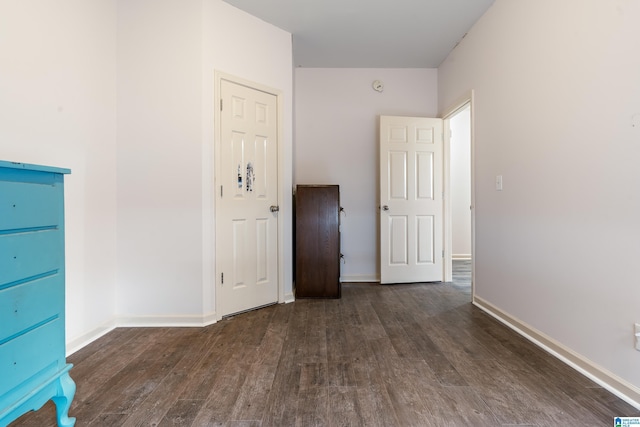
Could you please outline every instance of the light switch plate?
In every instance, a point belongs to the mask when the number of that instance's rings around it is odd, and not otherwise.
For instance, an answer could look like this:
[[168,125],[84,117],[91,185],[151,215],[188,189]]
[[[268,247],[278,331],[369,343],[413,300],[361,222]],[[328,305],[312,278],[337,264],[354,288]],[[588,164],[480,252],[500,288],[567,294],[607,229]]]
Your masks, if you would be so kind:
[[503,189],[503,176],[501,175],[496,175],[496,179],[495,184],[497,192],[498,191],[502,191]]

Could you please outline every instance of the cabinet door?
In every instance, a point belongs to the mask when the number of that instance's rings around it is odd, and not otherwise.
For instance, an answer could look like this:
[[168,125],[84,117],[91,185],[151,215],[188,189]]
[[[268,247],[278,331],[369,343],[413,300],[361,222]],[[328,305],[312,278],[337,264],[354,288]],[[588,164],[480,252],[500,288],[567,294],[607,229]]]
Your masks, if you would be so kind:
[[298,186],[296,193],[296,297],[303,298],[340,298],[340,257],[339,214],[339,186]]

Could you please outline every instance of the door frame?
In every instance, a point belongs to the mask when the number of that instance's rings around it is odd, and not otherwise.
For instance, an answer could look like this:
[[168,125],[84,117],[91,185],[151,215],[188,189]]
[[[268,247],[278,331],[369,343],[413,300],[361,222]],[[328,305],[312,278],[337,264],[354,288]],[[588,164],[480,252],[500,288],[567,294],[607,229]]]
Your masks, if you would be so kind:
[[470,90],[461,97],[454,103],[444,110],[442,115],[444,123],[443,169],[444,179],[443,183],[444,187],[444,261],[443,265],[444,271],[444,280],[448,282],[452,281],[452,226],[450,161],[451,163],[451,145],[450,120],[454,116],[468,105],[470,109],[470,147],[471,161],[470,168],[471,180],[470,184],[471,198],[471,288],[472,301],[475,299],[475,182],[475,140],[474,117],[474,91]]
[[[238,77],[215,69],[214,74],[214,121],[213,162],[214,167],[213,176],[214,181],[212,186],[213,192],[211,196],[213,201],[213,265],[214,275],[213,279],[214,289],[213,293],[215,308],[215,320],[221,320],[221,302],[217,295],[220,282],[220,276],[217,263],[216,252],[218,242],[216,234],[217,220],[217,198],[218,184],[220,180],[218,163],[220,159],[219,151],[222,138],[221,119],[221,85],[223,80],[276,96],[277,122],[277,147],[278,153],[277,157],[278,189],[278,206],[283,206],[285,194],[283,185],[285,181],[284,166],[284,139],[283,135],[284,95],[282,91],[259,83]],[[285,233],[284,214],[281,209],[277,217],[278,230],[277,235],[277,265],[278,271],[277,275],[278,303],[286,302],[284,292],[285,261],[284,252]]]

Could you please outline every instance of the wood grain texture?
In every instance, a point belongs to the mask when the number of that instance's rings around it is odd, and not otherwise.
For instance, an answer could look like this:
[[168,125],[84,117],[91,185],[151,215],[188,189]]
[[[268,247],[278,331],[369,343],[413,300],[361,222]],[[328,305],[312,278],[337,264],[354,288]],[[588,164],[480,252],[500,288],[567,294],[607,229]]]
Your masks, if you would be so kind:
[[[69,415],[77,417],[77,426],[385,426],[610,426],[614,416],[640,416],[638,411],[472,306],[466,289],[461,284],[408,284],[384,286],[360,283],[343,285],[342,299],[307,299],[241,314],[205,328],[118,328],[68,358],[75,366],[72,374],[79,387]],[[26,414],[10,426],[55,426],[55,406],[49,403],[38,412]]]
[[339,198],[339,185],[298,185],[296,189],[295,202],[295,251],[295,288],[296,298],[340,298],[341,294],[340,275],[340,242],[339,217],[340,213]]

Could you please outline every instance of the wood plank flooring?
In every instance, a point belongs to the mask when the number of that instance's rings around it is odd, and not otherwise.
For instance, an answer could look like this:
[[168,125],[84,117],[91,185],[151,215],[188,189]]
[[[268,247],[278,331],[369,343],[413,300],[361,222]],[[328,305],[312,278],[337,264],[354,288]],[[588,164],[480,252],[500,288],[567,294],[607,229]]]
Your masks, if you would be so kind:
[[[611,426],[614,416],[640,416],[640,412],[549,355],[471,305],[468,291],[461,284],[430,284],[383,285],[344,283],[342,300],[299,300],[292,304],[272,306],[227,319],[205,328],[118,328],[69,357],[78,390],[69,414],[77,418],[77,426],[505,426]],[[55,426],[55,408],[50,401],[38,412],[26,414],[10,426]]]

